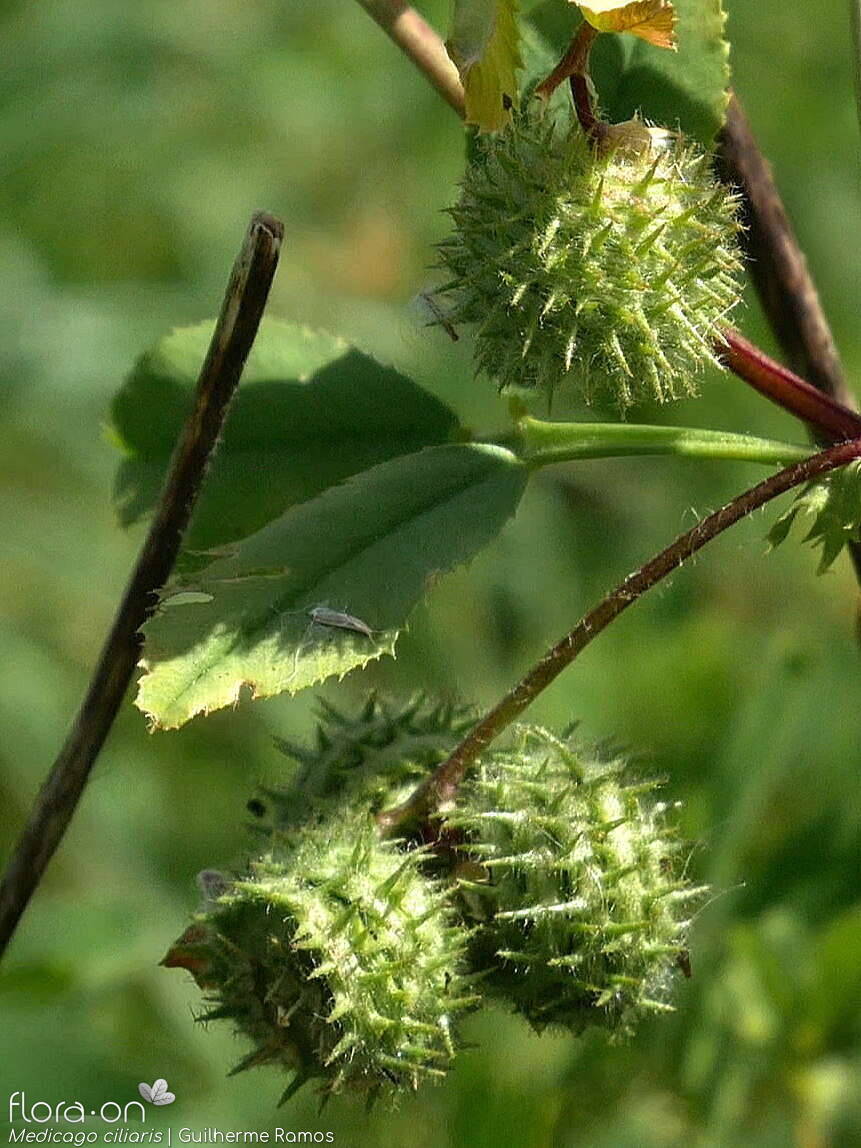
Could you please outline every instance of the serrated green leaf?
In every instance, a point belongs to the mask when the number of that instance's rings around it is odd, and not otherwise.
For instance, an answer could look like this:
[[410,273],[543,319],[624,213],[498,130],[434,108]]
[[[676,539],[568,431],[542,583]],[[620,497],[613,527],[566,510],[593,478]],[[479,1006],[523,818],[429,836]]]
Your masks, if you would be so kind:
[[[206,480],[185,544],[193,549],[208,549],[251,534],[288,509],[347,477],[387,459],[451,440],[456,434],[457,418],[449,408],[403,375],[327,333],[315,332],[276,320],[263,319],[219,447]],[[173,331],[141,358],[113,401],[111,434],[126,454],[118,470],[114,497],[123,526],[135,522],[155,506],[174,444],[193,401],[194,388],[214,325],[209,322]]]
[[600,36],[592,49],[591,73],[597,89],[602,113],[613,122],[625,121],[637,114],[661,126],[679,130],[707,146],[711,145],[725,118],[730,78],[728,44],[724,37],[725,13],[722,0],[674,0],[677,18],[676,29],[677,53],[658,51],[647,43],[628,35]]
[[445,46],[458,69],[464,86],[467,123],[476,125],[483,131],[499,131],[509,120],[511,107],[517,103],[518,89],[516,73],[523,65],[520,53],[520,36],[517,15],[517,0],[455,0],[451,34]]
[[[334,674],[341,675],[393,649],[399,630],[435,575],[462,564],[493,539],[516,509],[527,479],[527,469],[510,451],[491,445],[463,444],[434,447],[383,463],[290,510],[196,574],[183,577],[165,591],[159,610],[145,628],[144,670],[136,702],[157,727],[178,727],[195,715],[235,703],[244,684],[258,697],[297,692]],[[357,617],[373,631],[371,635],[313,621],[309,611],[322,606]]]
[[803,541],[821,549],[817,573],[822,574],[829,569],[841,552],[849,543],[861,541],[861,462],[855,461],[808,484],[796,497],[792,505],[776,521],[766,537],[772,549],[784,542],[796,521],[805,519],[812,524]]

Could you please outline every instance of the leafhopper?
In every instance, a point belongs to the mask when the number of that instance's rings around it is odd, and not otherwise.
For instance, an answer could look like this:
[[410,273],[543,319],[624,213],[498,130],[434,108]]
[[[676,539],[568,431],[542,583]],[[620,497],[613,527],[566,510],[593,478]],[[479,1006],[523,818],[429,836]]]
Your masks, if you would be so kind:
[[346,613],[335,611],[323,606],[316,606],[306,612],[313,622],[328,627],[356,632],[361,634],[369,639],[373,639],[373,630],[367,623],[356,617]]

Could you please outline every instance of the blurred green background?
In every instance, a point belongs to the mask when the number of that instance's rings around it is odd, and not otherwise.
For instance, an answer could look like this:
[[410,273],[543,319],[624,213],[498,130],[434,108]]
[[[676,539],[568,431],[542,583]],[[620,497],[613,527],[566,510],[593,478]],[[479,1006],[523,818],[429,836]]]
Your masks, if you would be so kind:
[[[679,802],[697,876],[717,890],[692,932],[693,979],[679,985],[677,1013],[646,1026],[630,1046],[532,1033],[510,1015],[486,1012],[467,1023],[468,1049],[445,1084],[371,1116],[350,1099],[335,1099],[321,1116],[310,1091],[276,1113],[281,1083],[269,1069],[225,1079],[243,1047],[224,1029],[193,1024],[199,994],[185,974],[156,967],[196,903],[195,872],[239,858],[246,844],[243,804],[257,778],[278,776],[272,735],[308,736],[314,697],[250,703],[169,734],[150,735],[130,703],[117,723],[73,827],[22,925],[0,977],[0,1117],[14,1088],[35,1100],[80,1099],[87,1108],[136,1095],[137,1081],[167,1077],[177,1104],[149,1117],[149,1126],[332,1130],[339,1145],[653,1147],[748,1144],[763,1148],[861,1145],[861,819],[858,648],[853,637],[856,590],[847,562],[817,581],[813,554],[794,545],[766,558],[764,516],[734,530],[624,618],[547,693],[530,717],[561,725],[578,718],[584,739],[628,746]],[[110,396],[137,354],[170,327],[213,315],[251,211],[265,207],[285,220],[287,241],[269,313],[338,331],[407,371],[483,430],[501,425],[506,411],[490,386],[472,380],[467,348],[425,331],[412,299],[426,284],[463,158],[458,122],[365,15],[347,0],[82,0],[0,0],[0,800],[3,846],[11,844],[79,700],[143,532],[118,530],[109,498],[116,459],[103,431]],[[355,704],[370,684],[404,693],[418,685],[481,705],[489,702],[608,587],[704,512],[762,475],[752,466],[625,460],[560,468],[536,481],[505,535],[470,568],[440,582],[414,617],[397,658],[325,690],[328,697]],[[851,379],[861,373],[861,329],[858,325],[859,151],[852,95],[847,5],[729,0],[736,83],[774,168],[818,282]],[[799,428],[731,378],[713,377],[700,400],[637,415],[799,439]],[[752,299],[741,324],[772,347]],[[445,0],[423,6],[440,28],[448,19]]]

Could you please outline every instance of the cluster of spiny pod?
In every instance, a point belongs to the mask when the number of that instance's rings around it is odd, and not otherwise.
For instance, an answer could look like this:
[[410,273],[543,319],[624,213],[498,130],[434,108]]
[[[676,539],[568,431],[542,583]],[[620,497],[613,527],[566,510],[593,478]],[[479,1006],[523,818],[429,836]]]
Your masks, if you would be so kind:
[[252,1047],[235,1071],[261,1064],[279,1064],[290,1076],[284,1100],[308,1080],[317,1080],[325,1096],[343,1089],[359,1090],[370,1100],[444,1075],[456,1054],[461,1017],[488,999],[506,1002],[539,1030],[553,1024],[578,1033],[591,1024],[628,1033],[643,1014],[669,1008],[670,980],[685,951],[685,931],[691,903],[701,894],[680,876],[680,844],[666,821],[667,807],[653,800],[654,783],[634,780],[624,762],[584,756],[572,743],[533,726],[517,728],[504,749],[486,753],[450,809],[418,833],[397,840],[381,836],[376,815],[400,804],[435,765],[447,757],[469,723],[466,713],[419,698],[394,709],[373,696],[355,717],[325,707],[312,748],[279,743],[294,763],[288,785],[264,789],[248,804],[263,847],[238,873],[202,873],[203,907],[162,963],[190,970],[208,1002],[200,1020],[228,1019]]

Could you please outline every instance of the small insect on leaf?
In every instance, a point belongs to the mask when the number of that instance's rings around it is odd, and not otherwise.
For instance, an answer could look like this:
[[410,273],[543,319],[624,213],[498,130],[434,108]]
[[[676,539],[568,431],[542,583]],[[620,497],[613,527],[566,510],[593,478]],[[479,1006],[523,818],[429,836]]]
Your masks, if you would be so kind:
[[373,638],[373,629],[364,621],[349,614],[332,610],[325,607],[315,607],[308,611],[308,615],[314,623],[329,627],[351,631],[362,634],[369,639]]

